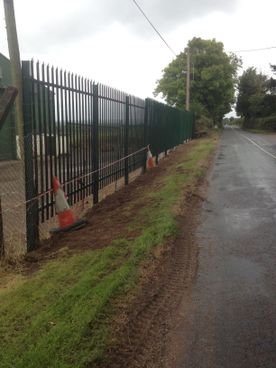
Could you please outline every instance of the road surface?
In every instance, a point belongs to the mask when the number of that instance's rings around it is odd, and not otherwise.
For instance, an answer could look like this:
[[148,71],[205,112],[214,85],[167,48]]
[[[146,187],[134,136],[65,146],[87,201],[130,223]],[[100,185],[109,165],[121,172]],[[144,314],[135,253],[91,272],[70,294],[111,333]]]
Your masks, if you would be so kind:
[[177,349],[174,355],[174,363],[167,366],[178,368],[276,368],[276,136],[252,134],[235,129],[226,129],[210,177],[210,183],[206,201],[203,208],[202,223],[198,229],[197,235],[199,247],[198,272],[191,296],[191,307],[174,331],[174,341],[177,341]]

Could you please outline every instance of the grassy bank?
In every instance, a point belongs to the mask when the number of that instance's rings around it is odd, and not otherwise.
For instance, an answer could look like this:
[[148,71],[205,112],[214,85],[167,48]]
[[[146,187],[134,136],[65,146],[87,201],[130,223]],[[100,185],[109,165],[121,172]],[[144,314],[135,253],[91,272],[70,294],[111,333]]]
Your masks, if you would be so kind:
[[265,117],[246,119],[241,119],[241,125],[243,129],[252,131],[257,133],[266,134],[262,132],[275,132],[276,130],[276,115],[274,114],[275,115],[270,115]]
[[146,261],[156,247],[161,247],[168,237],[175,236],[178,230],[176,216],[183,190],[189,186],[190,191],[198,180],[205,173],[207,160],[216,143],[215,138],[207,138],[192,143],[189,151],[172,163],[165,175],[161,173],[154,178],[154,185],[142,191],[140,202],[144,205],[138,207],[136,218],[130,218],[127,226],[138,234],[133,240],[115,239],[108,247],[79,254],[64,256],[48,262],[38,272],[27,277],[21,277],[9,287],[0,289],[0,367],[33,368],[56,367],[60,368],[93,366],[103,361],[106,350],[112,341],[111,322],[117,310],[113,307],[115,300],[127,298],[128,292],[136,288],[141,264]]
[[256,134],[265,134],[263,135],[275,134],[276,132],[276,131],[267,130],[261,129],[251,129],[247,128],[249,129],[245,128],[247,129],[242,129],[245,131]]

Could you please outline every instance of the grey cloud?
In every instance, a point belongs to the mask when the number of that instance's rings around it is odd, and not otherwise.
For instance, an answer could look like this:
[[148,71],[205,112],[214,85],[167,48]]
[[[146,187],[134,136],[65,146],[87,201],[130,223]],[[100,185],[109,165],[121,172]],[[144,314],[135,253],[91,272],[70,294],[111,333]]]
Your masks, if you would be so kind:
[[[182,24],[195,18],[198,18],[214,11],[229,12],[235,11],[238,0],[164,0],[150,0],[150,2],[143,1],[143,8],[149,17],[158,28],[165,32],[170,31],[174,28]],[[135,19],[142,16],[141,15],[136,8],[136,12]],[[134,21],[133,27],[137,30],[137,25]],[[142,4],[141,0],[139,3]]]
[[[26,34],[25,40],[25,44],[27,48],[57,46],[62,43],[68,43],[85,38],[100,32],[114,23],[119,23],[127,27],[130,31],[143,38],[155,37],[153,32],[149,25],[136,7],[132,0],[118,0],[114,1],[110,0],[78,0],[78,7],[73,14],[67,14],[64,18],[62,14],[56,15],[54,19],[50,17],[41,20],[41,27],[37,32],[30,34]],[[229,12],[235,11],[237,4],[239,0],[138,0],[138,2],[155,25],[163,34],[192,19],[201,17],[214,11]],[[67,5],[70,6],[70,0]]]

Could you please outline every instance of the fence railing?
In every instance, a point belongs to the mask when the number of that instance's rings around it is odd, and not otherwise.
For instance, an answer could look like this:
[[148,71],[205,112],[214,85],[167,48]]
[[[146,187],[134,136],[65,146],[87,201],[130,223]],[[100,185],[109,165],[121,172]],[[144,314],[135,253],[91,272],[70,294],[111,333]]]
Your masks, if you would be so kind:
[[163,152],[165,152],[169,149],[183,143],[184,141],[192,138],[193,134],[193,130],[194,114],[183,110],[177,109],[151,99],[146,99],[147,109],[147,120],[148,122],[147,139],[151,147],[152,152],[158,162],[158,155]]
[[143,100],[139,98],[61,70],[31,61],[23,61],[22,66],[25,132],[24,130],[25,162],[27,249],[32,250],[37,243],[39,235],[37,229],[41,224],[55,215],[53,194],[50,190],[52,178],[55,174],[63,184],[70,204],[75,204],[89,196],[93,196],[93,204],[99,201],[99,190],[123,176],[127,185],[129,180],[129,173],[145,166],[145,146],[150,145],[154,155],[158,160],[158,155],[192,137],[193,123],[193,114],[166,105],[150,99]]

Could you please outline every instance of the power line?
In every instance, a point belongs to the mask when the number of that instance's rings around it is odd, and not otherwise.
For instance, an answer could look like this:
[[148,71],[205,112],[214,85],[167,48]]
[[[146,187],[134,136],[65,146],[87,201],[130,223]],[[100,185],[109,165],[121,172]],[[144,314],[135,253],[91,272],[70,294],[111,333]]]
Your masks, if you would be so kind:
[[233,51],[231,52],[235,53],[250,52],[261,51],[273,49],[276,49],[276,46],[270,46],[272,47],[257,48],[253,49],[249,49],[239,50]]
[[170,46],[166,41],[159,31],[158,30],[153,24],[145,13],[141,7],[137,2],[136,0],[133,0],[134,3],[142,14],[146,19],[151,26],[161,39],[165,44],[170,51],[175,55],[173,56],[177,56],[173,49]]

